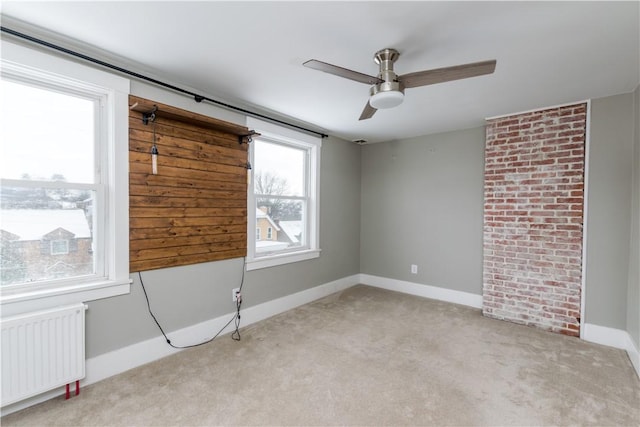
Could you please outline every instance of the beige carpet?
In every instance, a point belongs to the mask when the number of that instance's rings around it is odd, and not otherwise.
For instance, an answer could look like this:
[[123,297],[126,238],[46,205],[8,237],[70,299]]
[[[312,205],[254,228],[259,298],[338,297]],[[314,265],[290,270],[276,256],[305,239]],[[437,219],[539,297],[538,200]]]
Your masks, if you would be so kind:
[[58,398],[2,418],[2,425],[99,425],[145,426],[150,425],[484,425],[640,425],[640,383],[625,352],[530,328],[482,317],[478,310],[364,286],[355,287],[243,329],[240,343],[225,336],[208,345],[191,349],[86,387],[79,396],[68,401]]

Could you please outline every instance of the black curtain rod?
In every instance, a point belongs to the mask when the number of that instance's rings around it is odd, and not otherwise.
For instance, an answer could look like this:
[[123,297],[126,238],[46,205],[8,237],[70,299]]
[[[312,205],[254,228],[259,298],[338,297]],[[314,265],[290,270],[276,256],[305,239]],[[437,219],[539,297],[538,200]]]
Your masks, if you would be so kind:
[[26,40],[64,53],[93,63],[134,77],[172,90],[180,93],[192,96],[195,101],[199,103],[205,100],[222,107],[246,114],[255,117],[264,119],[320,136],[325,139],[328,135],[309,129],[277,119],[253,112],[201,95],[194,93],[184,89],[135,72],[80,53],[46,41],[2,26],[0,26],[1,31]]

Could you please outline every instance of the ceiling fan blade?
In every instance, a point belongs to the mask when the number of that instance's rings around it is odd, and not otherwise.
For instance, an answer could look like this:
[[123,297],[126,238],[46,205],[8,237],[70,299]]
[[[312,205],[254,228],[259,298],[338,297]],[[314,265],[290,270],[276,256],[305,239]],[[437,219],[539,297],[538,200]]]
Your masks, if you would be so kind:
[[441,83],[449,81],[468,78],[493,73],[496,66],[496,60],[489,60],[480,62],[466,64],[429,70],[420,71],[399,76],[398,80],[403,83],[405,88],[409,88]]
[[303,66],[352,80],[362,83],[369,84],[371,85],[383,82],[384,81],[376,77],[372,76],[327,63],[313,59],[303,62]]
[[377,110],[377,109],[371,106],[367,100],[367,103],[364,108],[359,119],[360,120],[365,120],[370,118],[374,115]]

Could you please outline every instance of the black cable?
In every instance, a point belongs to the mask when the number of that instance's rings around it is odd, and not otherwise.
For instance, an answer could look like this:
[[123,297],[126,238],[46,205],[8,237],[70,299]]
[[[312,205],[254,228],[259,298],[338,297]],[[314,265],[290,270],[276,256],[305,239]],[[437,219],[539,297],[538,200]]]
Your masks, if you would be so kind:
[[244,279],[246,266],[246,257],[244,257],[241,280],[239,289],[236,295],[236,306],[235,327],[235,331],[231,334],[231,338],[239,342],[241,339],[239,328],[241,316],[240,315],[240,310],[242,302],[242,288],[244,283]]
[[240,319],[240,315],[241,297],[237,297],[236,303],[237,309],[235,317],[234,316],[235,322],[235,330],[232,332],[231,337],[233,340],[240,341],[241,339],[240,333],[239,331]]
[[301,130],[324,138],[328,137],[328,135],[274,118],[225,103],[178,87],[141,74],[115,65],[46,41],[2,26],[0,26],[0,31],[7,33],[14,36],[58,51],[110,69],[172,90],[177,92],[191,96],[195,101],[199,103],[205,100],[222,107],[252,116]]
[[173,344],[164,331],[156,317],[153,313],[150,304],[149,298],[140,271],[138,273],[140,281],[146,301],[149,313],[158,327],[168,344],[172,347],[178,349],[183,349],[195,347],[210,343],[215,339],[235,320],[235,330],[231,333],[231,338],[239,342],[241,338],[239,330],[240,324],[240,310],[242,302],[241,292],[244,282],[246,263],[246,256],[243,259],[242,273],[240,285],[236,300],[236,312],[232,318],[211,338],[200,343],[183,346],[178,346]]

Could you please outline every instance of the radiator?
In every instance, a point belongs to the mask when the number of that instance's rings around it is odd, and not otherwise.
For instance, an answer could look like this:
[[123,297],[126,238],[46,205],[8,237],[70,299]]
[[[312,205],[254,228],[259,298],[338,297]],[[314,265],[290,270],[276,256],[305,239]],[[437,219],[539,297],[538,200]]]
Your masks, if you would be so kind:
[[84,378],[85,374],[85,304],[79,304],[8,317],[1,320],[1,385],[1,407]]

